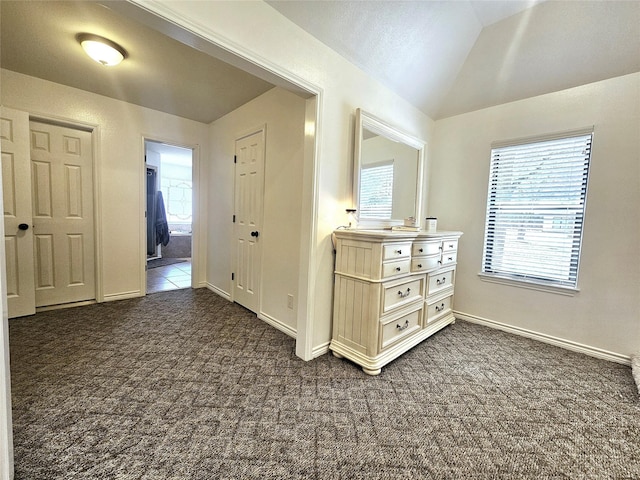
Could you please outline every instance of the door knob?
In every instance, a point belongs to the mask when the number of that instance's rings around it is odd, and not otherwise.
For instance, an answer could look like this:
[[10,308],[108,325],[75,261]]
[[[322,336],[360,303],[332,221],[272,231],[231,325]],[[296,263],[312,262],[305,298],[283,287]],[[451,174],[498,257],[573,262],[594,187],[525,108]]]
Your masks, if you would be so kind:
[[24,231],[29,229],[29,225],[25,223],[22,223],[18,225],[19,230],[23,230]]
[[257,231],[252,231],[251,234],[252,237],[257,237],[259,236],[259,232]]

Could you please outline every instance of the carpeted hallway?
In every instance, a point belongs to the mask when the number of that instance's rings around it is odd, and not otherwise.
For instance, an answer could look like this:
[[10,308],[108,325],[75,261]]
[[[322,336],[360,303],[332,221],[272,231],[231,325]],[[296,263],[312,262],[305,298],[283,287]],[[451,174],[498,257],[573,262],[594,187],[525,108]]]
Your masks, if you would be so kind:
[[307,363],[294,356],[294,340],[265,324],[243,308],[202,289],[169,291],[141,298],[48,312],[10,321],[10,335],[16,480],[89,479],[365,479],[640,478],[640,400],[628,366],[603,361],[459,320],[386,367],[378,377],[368,377],[352,363],[326,355]]

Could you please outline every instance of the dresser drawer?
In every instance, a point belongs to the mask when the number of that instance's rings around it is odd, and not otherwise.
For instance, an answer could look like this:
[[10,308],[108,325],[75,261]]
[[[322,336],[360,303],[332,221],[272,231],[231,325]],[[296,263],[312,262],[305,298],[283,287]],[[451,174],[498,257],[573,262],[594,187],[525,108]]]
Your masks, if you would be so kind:
[[411,263],[411,272],[423,272],[430,271],[436,269],[440,267],[440,255],[436,255],[436,256],[412,258]]
[[412,256],[434,255],[440,253],[441,242],[437,241],[433,241],[429,242],[417,242],[413,244],[412,249]]
[[443,252],[442,255],[441,266],[443,266],[452,265],[456,263],[457,259],[457,254],[456,250],[451,252]]
[[442,243],[442,251],[445,252],[449,252],[457,250],[458,244],[458,240],[456,239],[453,239],[449,240],[444,240]]
[[382,325],[381,346],[380,344],[381,349],[386,348],[400,340],[420,330],[421,318],[424,310],[420,309],[393,320],[387,322]]
[[410,272],[411,260],[407,258],[406,260],[384,263],[382,266],[382,277],[385,278],[391,277],[397,275],[405,274]]
[[452,295],[445,298],[439,300],[432,303],[427,303],[426,324],[430,323],[451,312],[452,308],[452,303],[453,297]]
[[454,280],[455,270],[435,272],[427,276],[427,291],[426,296],[432,295],[432,294],[445,289],[453,287]]
[[400,243],[396,244],[391,244],[383,245],[383,261],[405,258],[409,258],[411,253],[411,243]]
[[423,298],[425,276],[413,276],[411,280],[405,280],[401,282],[394,282],[383,286],[382,312],[385,313],[394,309]]

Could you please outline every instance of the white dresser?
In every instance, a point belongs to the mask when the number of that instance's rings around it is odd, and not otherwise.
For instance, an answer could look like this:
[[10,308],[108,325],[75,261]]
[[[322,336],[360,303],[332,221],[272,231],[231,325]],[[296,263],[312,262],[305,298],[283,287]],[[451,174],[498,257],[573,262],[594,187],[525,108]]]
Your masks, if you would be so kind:
[[378,375],[382,367],[445,326],[456,321],[452,313],[458,240],[462,232],[405,232],[382,230],[341,229],[334,232],[336,254],[333,329],[330,347],[336,357],[345,357],[362,366],[364,373]]

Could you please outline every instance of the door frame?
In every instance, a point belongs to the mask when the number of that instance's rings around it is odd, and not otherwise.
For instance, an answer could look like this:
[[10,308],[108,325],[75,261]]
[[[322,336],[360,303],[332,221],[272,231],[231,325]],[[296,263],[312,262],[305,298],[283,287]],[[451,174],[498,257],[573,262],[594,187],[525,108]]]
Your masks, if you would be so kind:
[[[329,237],[318,238],[319,232],[318,216],[320,199],[319,161],[323,136],[324,104],[324,92],[323,88],[225,36],[203,22],[194,22],[166,4],[141,0],[130,0],[126,2],[110,2],[110,8],[132,19],[157,30],[171,38],[197,46],[202,51],[263,79],[308,96],[305,111],[305,134],[303,181],[303,188],[302,209],[301,244],[297,318],[296,355],[304,360],[309,360],[328,352],[328,340],[314,337],[314,324],[318,311],[327,310],[315,300],[316,282],[328,285],[332,271],[324,262],[330,247]],[[321,279],[317,278],[320,271],[324,275]]]
[[[5,243],[3,240],[0,244],[0,308],[2,325],[0,327],[0,369],[0,411],[0,478],[14,479],[14,457],[11,391],[10,356],[9,343],[8,308],[6,277],[6,266]],[[2,191],[2,172],[0,168],[0,209],[4,210],[4,205]],[[4,239],[5,231],[4,221],[0,223],[0,238]]]
[[[94,240],[94,262],[95,300],[90,300],[78,302],[74,305],[82,305],[94,303],[99,303],[104,301],[103,283],[103,267],[102,244],[101,234],[102,228],[100,184],[101,172],[100,166],[102,163],[99,158],[99,140],[101,137],[101,131],[99,125],[58,116],[41,114],[36,112],[27,112],[29,116],[29,122],[33,121],[50,124],[62,127],[85,131],[91,133],[92,166],[93,170],[92,181],[93,209],[94,224],[93,228]],[[38,307],[35,312],[61,308],[65,306],[54,306],[48,307]]]
[[145,158],[147,141],[188,149],[192,151],[192,166],[191,170],[192,184],[192,218],[191,263],[192,267],[191,278],[191,288],[198,288],[205,285],[200,280],[200,261],[206,261],[205,256],[200,254],[202,246],[206,243],[200,237],[206,229],[202,227],[202,218],[200,214],[200,206],[206,203],[200,198],[202,193],[206,191],[201,185],[203,176],[201,170],[200,153],[200,144],[187,144],[177,140],[152,134],[143,133],[141,139],[142,148],[140,174],[140,218],[139,222],[140,228],[140,257],[141,285],[140,296],[147,296],[146,253],[147,249],[146,216],[146,163]]

